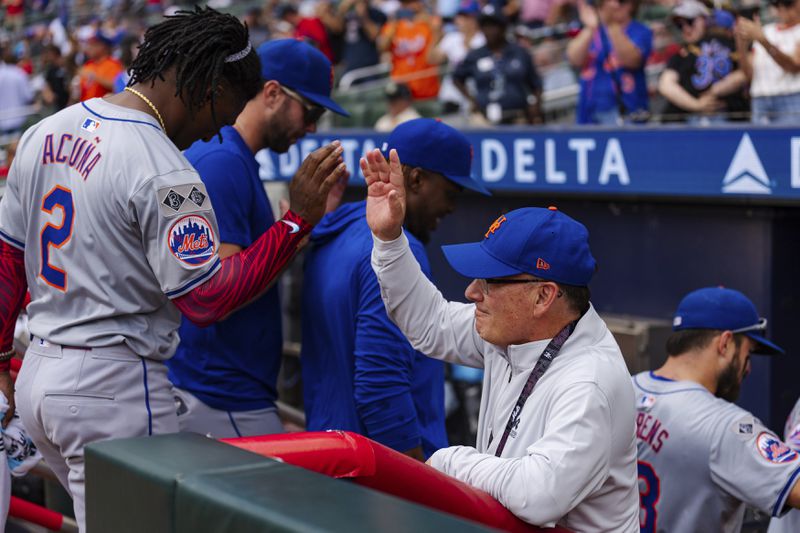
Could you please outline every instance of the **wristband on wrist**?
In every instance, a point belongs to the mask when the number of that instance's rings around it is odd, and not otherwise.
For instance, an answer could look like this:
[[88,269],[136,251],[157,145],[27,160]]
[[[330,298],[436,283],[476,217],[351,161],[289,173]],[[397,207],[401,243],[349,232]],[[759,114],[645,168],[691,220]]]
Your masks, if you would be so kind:
[[300,232],[302,237],[313,229],[313,226],[310,224],[302,217],[292,210],[288,210],[281,219],[290,226],[293,224],[297,225],[297,229],[291,233]]

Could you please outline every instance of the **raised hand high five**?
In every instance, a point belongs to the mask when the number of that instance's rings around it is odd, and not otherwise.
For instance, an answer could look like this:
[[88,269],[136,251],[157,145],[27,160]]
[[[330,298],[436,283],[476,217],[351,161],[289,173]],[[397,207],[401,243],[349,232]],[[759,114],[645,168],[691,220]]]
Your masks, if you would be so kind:
[[388,163],[380,151],[375,149],[360,160],[360,166],[368,187],[366,214],[368,224],[375,236],[382,240],[387,241],[395,239],[400,236],[405,217],[406,203],[406,194],[403,174],[399,157],[395,149],[391,149]]
[[306,157],[290,183],[289,188],[290,208],[311,225],[316,225],[326,212],[326,207],[330,207],[332,202],[338,205],[349,175],[342,157],[343,149],[339,140],[319,148]]

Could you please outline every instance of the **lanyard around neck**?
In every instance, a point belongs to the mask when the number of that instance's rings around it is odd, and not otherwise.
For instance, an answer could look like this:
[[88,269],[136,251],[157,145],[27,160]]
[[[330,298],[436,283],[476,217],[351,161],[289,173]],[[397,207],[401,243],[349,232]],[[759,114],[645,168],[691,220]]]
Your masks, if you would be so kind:
[[515,430],[519,423],[519,417],[523,407],[535,386],[547,370],[560,351],[566,341],[573,332],[578,322],[577,319],[566,326],[554,337],[550,341],[542,353],[530,374],[513,409],[495,453],[496,457],[500,457],[510,433]]

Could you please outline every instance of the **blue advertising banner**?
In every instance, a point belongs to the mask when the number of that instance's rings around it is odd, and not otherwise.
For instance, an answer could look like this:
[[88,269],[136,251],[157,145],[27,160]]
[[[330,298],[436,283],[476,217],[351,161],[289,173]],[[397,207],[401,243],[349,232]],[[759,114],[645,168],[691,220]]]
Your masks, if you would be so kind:
[[[505,129],[464,131],[474,147],[473,173],[492,190],[650,196],[698,197],[722,199],[740,197],[771,201],[800,200],[800,130],[767,128],[679,128],[658,126],[610,130],[574,128],[566,129]],[[322,144],[338,138],[345,148],[345,161],[353,176],[350,182],[363,183],[357,159],[366,152],[382,145],[387,134],[364,130],[341,130],[305,137],[284,154],[278,155],[265,151],[258,154],[262,180],[289,180],[305,157]]]

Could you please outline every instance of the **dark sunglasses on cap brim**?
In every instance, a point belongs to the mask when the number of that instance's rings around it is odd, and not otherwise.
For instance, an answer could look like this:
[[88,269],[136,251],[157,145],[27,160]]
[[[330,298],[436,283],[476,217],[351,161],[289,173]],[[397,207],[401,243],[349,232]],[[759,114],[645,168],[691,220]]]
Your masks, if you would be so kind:
[[281,90],[291,98],[299,102],[303,108],[303,115],[304,123],[309,126],[318,122],[326,110],[324,107],[314,104],[298,93],[284,86],[281,86]]

